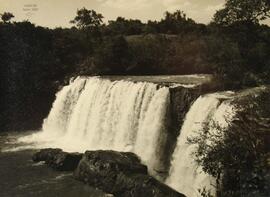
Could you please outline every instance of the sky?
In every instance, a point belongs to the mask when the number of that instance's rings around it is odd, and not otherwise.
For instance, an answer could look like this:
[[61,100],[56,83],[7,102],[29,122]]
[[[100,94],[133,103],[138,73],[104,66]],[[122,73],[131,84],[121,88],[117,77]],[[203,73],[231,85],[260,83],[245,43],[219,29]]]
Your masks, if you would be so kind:
[[93,9],[100,13],[104,16],[104,21],[113,20],[120,16],[130,19],[139,19],[145,22],[148,20],[160,20],[164,15],[164,11],[174,11],[179,9],[185,12],[187,16],[193,19],[197,22],[206,24],[210,22],[215,12],[223,7],[225,0],[0,0],[0,13],[7,12],[7,11],[13,13],[15,17],[14,21],[28,20],[38,25],[52,28],[57,27],[69,27],[72,25],[68,22],[75,17],[77,9],[84,7],[88,9]]

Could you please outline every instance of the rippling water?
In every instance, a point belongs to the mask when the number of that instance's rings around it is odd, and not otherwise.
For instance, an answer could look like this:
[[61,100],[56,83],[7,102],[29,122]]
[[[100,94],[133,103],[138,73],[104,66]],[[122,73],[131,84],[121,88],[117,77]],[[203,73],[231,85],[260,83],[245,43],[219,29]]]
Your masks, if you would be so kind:
[[34,150],[7,151],[10,150],[16,150],[16,148],[22,144],[16,144],[16,139],[20,136],[16,133],[11,134],[0,134],[0,196],[3,197],[73,197],[106,197],[105,193],[90,187],[72,178],[72,173],[68,172],[61,172],[55,171],[42,163],[33,163],[31,159]]

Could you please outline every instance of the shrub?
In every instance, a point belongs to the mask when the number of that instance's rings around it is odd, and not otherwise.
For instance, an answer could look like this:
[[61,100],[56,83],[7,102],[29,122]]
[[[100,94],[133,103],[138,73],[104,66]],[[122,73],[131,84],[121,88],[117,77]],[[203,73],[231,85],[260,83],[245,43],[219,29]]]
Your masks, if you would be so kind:
[[[270,102],[269,98],[270,93],[264,92],[261,95],[238,100],[235,104],[239,110],[234,120],[229,123],[229,127],[225,129],[214,123],[211,127],[208,123],[203,130],[198,132],[199,136],[188,139],[190,143],[198,146],[194,153],[196,161],[203,167],[203,171],[213,176],[217,179],[218,191],[218,197],[261,196],[268,196],[270,191],[270,168],[269,164],[270,152],[269,146],[270,128],[270,112],[269,108]],[[210,132],[210,126],[212,131],[214,128],[216,132]],[[255,98],[256,102],[250,100]]]

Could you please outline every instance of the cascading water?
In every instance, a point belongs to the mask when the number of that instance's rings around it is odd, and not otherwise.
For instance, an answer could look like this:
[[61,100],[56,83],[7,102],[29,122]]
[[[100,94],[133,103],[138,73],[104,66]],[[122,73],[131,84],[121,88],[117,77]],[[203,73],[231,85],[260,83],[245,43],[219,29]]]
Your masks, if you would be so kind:
[[[164,160],[165,156],[161,154],[165,152],[169,134],[168,127],[170,112],[170,92],[168,87],[161,87],[155,84],[146,82],[114,81],[97,77],[86,78],[78,77],[67,86],[65,86],[58,94],[48,117],[44,122],[42,131],[33,135],[22,138],[21,141],[28,142],[34,142],[36,147],[40,148],[49,147],[54,147],[61,148],[67,151],[76,151],[83,152],[86,150],[109,149],[120,151],[130,151],[136,153],[148,167],[151,174],[156,175],[155,171],[162,172],[168,170]],[[233,108],[229,102],[223,101],[226,95],[217,93],[199,97],[193,104],[187,114],[179,136],[178,135],[177,144],[172,157],[170,170],[166,182],[170,186],[189,197],[195,197],[199,196],[198,189],[206,188],[215,191],[213,185],[215,181],[208,175],[203,173],[201,168],[196,165],[192,154],[195,149],[194,145],[187,144],[187,138],[196,135],[203,128],[204,124],[213,121],[219,122],[221,126],[226,127],[225,117],[232,118],[233,112]],[[215,132],[214,128],[210,132]]]
[[44,122],[42,132],[23,139],[26,141],[38,142],[37,144],[42,147],[58,147],[68,151],[80,151],[102,149],[111,149],[119,151],[131,151],[136,153],[141,157],[142,161],[148,165],[150,171],[155,169],[162,165],[160,154],[156,150],[166,142],[166,124],[169,102],[169,89],[166,87],[159,88],[157,84],[143,82],[113,81],[93,77],[91,78],[76,78],[70,85],[66,86],[58,93],[52,109],[48,117]]
[[[230,103],[225,101],[221,102],[220,99],[221,95],[215,94],[212,94],[199,97],[194,103],[187,114],[179,136],[177,142],[176,148],[173,154],[170,171],[166,183],[173,188],[181,192],[187,196],[192,197],[197,197],[201,196],[198,189],[205,189],[211,193],[215,196],[215,179],[209,175],[204,173],[201,168],[195,163],[195,159],[193,153],[195,150],[196,146],[188,143],[188,138],[195,137],[198,133],[198,131],[201,131],[206,123],[218,123],[221,127],[225,128],[232,117],[233,119],[234,112],[234,108]],[[213,128],[208,132],[215,132],[214,126]]]
[[84,79],[77,78],[73,83],[69,85],[64,87],[61,91],[57,93],[57,98],[55,102],[54,101],[53,106],[51,110],[50,115],[44,122],[42,130],[49,132],[50,132],[50,137],[54,137],[56,135],[62,134],[66,131],[68,123],[70,120],[71,115],[74,107],[78,98],[79,98],[81,92],[85,85],[86,80]]

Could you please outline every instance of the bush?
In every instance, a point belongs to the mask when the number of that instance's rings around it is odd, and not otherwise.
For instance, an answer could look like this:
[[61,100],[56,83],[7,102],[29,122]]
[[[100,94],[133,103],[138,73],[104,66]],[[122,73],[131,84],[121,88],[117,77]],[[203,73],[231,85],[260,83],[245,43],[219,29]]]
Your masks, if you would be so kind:
[[163,62],[165,55],[166,49],[167,51],[168,42],[166,38],[164,36],[160,35],[154,35],[150,34],[148,35],[136,37],[129,37],[128,40],[132,62],[130,62],[130,65],[127,71],[131,74],[139,74],[143,75],[148,74],[157,74],[164,73],[164,70],[162,70]]
[[107,37],[103,42],[98,48],[95,53],[94,58],[94,68],[96,73],[99,74],[121,74],[125,73],[126,68],[130,61],[129,47],[127,42],[123,36],[117,36],[113,37]]
[[[204,171],[217,179],[218,187],[218,197],[235,197],[244,196],[248,197],[255,196],[265,197],[269,195],[270,189],[270,168],[269,164],[270,152],[269,145],[270,129],[270,112],[269,108],[270,102],[269,98],[270,94],[268,88],[268,92],[263,92],[261,95],[238,100],[235,104],[237,109],[239,109],[235,119],[229,123],[229,127],[225,129],[215,124],[211,126],[209,124],[205,126],[204,131],[198,131],[199,135],[188,140],[191,144],[195,144],[197,148],[194,154],[198,164],[202,166]],[[210,132],[210,126],[212,131],[214,128],[216,132]],[[252,99],[256,99],[255,103]]]

